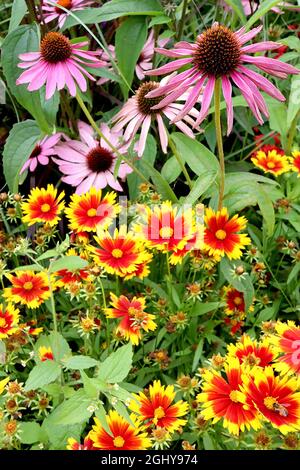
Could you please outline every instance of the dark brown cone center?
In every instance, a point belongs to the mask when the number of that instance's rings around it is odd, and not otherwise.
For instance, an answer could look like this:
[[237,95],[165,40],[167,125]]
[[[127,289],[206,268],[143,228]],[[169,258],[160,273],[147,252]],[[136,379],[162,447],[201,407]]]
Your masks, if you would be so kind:
[[64,61],[69,58],[70,58],[72,53],[71,44],[68,38],[60,33],[56,32],[50,32],[45,35],[41,42],[40,51],[42,56],[44,60],[48,62],[53,64]]
[[111,151],[104,148],[99,145],[90,151],[87,156],[87,163],[90,170],[96,173],[103,173],[108,170],[110,170],[112,166],[114,161],[114,157]]
[[157,111],[155,110],[151,110],[151,106],[152,107],[158,104],[164,97],[165,96],[161,96],[156,98],[146,98],[145,95],[146,95],[151,91],[159,87],[159,83],[155,82],[150,81],[150,82],[143,83],[139,88],[136,93],[137,100],[139,111],[143,114],[147,115],[151,115],[157,113]]

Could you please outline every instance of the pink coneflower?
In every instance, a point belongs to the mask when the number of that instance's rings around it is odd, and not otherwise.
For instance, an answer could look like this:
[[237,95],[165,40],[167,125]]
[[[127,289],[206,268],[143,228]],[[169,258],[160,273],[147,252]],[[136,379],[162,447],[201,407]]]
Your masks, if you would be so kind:
[[[61,6],[68,10],[75,12],[76,11],[82,10],[86,7],[94,3],[94,1],[92,0],[43,0],[42,7],[43,19],[45,23],[51,22],[53,20],[58,19],[58,24],[59,28],[62,28],[68,16],[68,14],[58,6]],[[56,6],[50,4],[55,2]]]
[[50,32],[45,35],[40,44],[40,51],[20,54],[19,58],[25,62],[18,63],[18,67],[29,70],[25,70],[16,81],[17,85],[29,83],[28,90],[33,91],[40,89],[46,82],[46,99],[50,99],[54,94],[56,89],[61,90],[66,85],[72,97],[76,95],[76,83],[84,93],[87,89],[87,85],[85,76],[92,80],[96,80],[80,64],[93,68],[102,67],[103,63],[96,56],[100,56],[100,52],[83,50],[82,48],[88,45],[87,41],[72,44],[67,37],[57,32]]
[[61,133],[57,133],[51,136],[47,136],[37,143],[28,159],[23,166],[20,173],[22,174],[28,167],[31,172],[35,171],[36,167],[37,167],[38,163],[42,165],[47,165],[49,162],[49,157],[55,154],[54,147],[59,141],[62,135]]
[[[113,118],[113,122],[116,123],[112,130],[119,131],[126,126],[124,136],[125,142],[132,141],[138,130],[141,126],[141,133],[137,145],[138,156],[141,157],[144,151],[147,137],[153,119],[157,121],[159,135],[162,151],[167,154],[168,137],[163,119],[164,115],[170,120],[174,120],[176,116],[182,109],[184,105],[180,103],[174,103],[170,101],[167,105],[160,106],[160,109],[154,110],[153,106],[164,101],[163,97],[159,97],[154,99],[145,97],[151,91],[160,89],[160,84],[156,82],[150,81],[141,84],[137,91],[125,104],[119,113]],[[191,107],[182,120],[176,120],[176,126],[189,137],[194,138],[193,132],[184,121],[195,127],[195,121],[191,116],[197,117],[198,113],[196,109]],[[169,78],[167,76],[161,83],[163,89]],[[185,99],[178,94],[177,99]]]
[[[117,157],[103,139],[95,140],[92,127],[81,121],[77,124],[81,141],[70,140],[62,142],[55,147],[55,151],[59,158],[53,158],[53,161],[58,164],[60,172],[64,174],[61,181],[76,187],[76,193],[81,194],[89,191],[91,187],[98,189],[104,188],[108,185],[112,188],[118,191],[123,191],[122,187],[113,175]],[[113,146],[117,148],[120,154],[125,154],[129,145],[120,143],[122,138],[122,133],[111,131],[106,124],[102,123],[100,129],[103,134]],[[117,176],[123,179],[133,170],[125,163],[121,162]]]
[[285,101],[284,97],[276,87],[267,79],[244,65],[252,64],[265,72],[280,78],[286,78],[288,74],[298,74],[299,70],[290,65],[274,59],[263,56],[252,56],[248,54],[277,49],[279,44],[269,41],[261,42],[246,46],[243,45],[256,36],[261,31],[262,25],[246,33],[244,27],[235,32],[215,22],[213,26],[197,37],[196,43],[192,44],[183,41],[176,44],[173,50],[158,48],[157,51],[166,56],[178,59],[157,69],[150,71],[147,75],[158,75],[168,73],[190,64],[192,67],[169,80],[168,84],[150,92],[146,97],[153,99],[165,95],[159,103],[152,107],[153,111],[169,105],[192,86],[187,100],[181,112],[173,119],[174,123],[183,118],[195,104],[199,95],[203,88],[202,106],[196,122],[197,126],[204,120],[208,113],[214,91],[216,79],[220,78],[222,82],[222,87],[227,109],[227,115],[228,135],[231,131],[233,124],[232,83],[239,88],[258,122],[263,125],[262,113],[268,118],[269,114],[264,98],[257,88],[260,88],[271,96],[281,101]]

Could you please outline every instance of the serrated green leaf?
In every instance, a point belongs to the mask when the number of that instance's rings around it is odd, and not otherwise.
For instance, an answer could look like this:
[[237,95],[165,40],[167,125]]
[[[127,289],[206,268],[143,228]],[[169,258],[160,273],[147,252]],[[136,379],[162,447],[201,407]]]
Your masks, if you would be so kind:
[[88,266],[88,262],[78,256],[65,256],[51,263],[51,268],[50,266],[49,272],[52,273],[56,272],[60,270],[66,269],[70,271],[74,271],[76,270],[83,269]]
[[50,421],[52,425],[60,425],[64,426],[69,425],[73,425],[79,423],[86,422],[90,417],[93,413],[93,409],[87,409],[95,403],[93,399],[87,396],[84,390],[79,390],[75,392],[73,396],[59,405],[50,416]]
[[263,189],[263,185],[256,184],[255,189],[257,200],[258,205],[262,214],[265,223],[267,234],[270,238],[274,232],[275,224],[275,214],[273,205],[272,201],[265,190]]
[[101,425],[106,432],[110,435],[112,436],[113,435],[112,432],[109,427],[106,418],[106,412],[102,404],[100,402],[98,405],[98,409],[96,410],[95,415],[99,420]]
[[52,360],[47,360],[40,363],[33,367],[29,375],[24,388],[25,391],[34,390],[43,387],[43,386],[55,381],[59,377],[61,373],[61,367],[56,361]]
[[103,381],[109,383],[116,383],[120,382],[125,379],[129,372],[132,366],[132,361],[133,355],[132,346],[129,342],[127,345],[120,347],[117,351],[113,353],[102,363],[100,365],[98,372],[98,377]]
[[99,365],[99,361],[96,360],[88,356],[79,355],[77,356],[72,356],[69,358],[63,361],[63,364],[65,368],[70,369],[79,369],[77,370],[87,369]]
[[46,434],[42,430],[39,424],[35,422],[21,422],[19,423],[20,435],[20,442],[24,444],[33,444],[39,442],[45,442],[47,438]]

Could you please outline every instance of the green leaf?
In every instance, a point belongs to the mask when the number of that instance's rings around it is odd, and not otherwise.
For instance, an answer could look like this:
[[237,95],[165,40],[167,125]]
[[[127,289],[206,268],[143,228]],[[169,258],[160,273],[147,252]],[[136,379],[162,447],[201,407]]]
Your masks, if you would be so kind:
[[247,23],[246,24],[246,28],[248,29],[257,21],[261,20],[261,18],[267,14],[271,9],[272,8],[280,3],[280,0],[264,0],[260,5],[253,15],[249,18]]
[[137,16],[133,17],[130,17],[122,23],[116,31],[115,48],[117,62],[120,70],[127,81],[127,84],[122,85],[123,93],[126,100],[128,96],[128,92],[133,80],[135,67],[147,37],[147,29],[145,17],[141,16]]
[[237,265],[240,264],[238,261],[234,263],[225,257],[221,261],[219,265],[222,273],[225,278],[229,283],[231,285],[236,289],[244,294],[245,307],[246,313],[253,302],[254,294],[254,288],[250,277],[248,273],[245,273],[241,276],[236,275],[234,272]]
[[132,366],[132,361],[133,355],[132,346],[129,342],[127,345],[120,347],[117,351],[113,353],[102,363],[100,365],[98,372],[98,377],[103,381],[109,383],[116,383],[120,382],[126,378]]
[[21,122],[14,125],[6,141],[3,152],[3,168],[6,181],[11,192],[18,192],[18,185],[20,172],[24,164],[27,160],[40,136],[40,131],[34,120],[26,120],[28,121]]
[[215,172],[206,172],[199,176],[196,181],[193,182],[193,186],[190,192],[186,197],[183,204],[192,205],[205,193],[206,190],[210,188],[216,179],[217,173]]
[[74,17],[77,16],[80,20],[86,24],[93,24],[112,20],[119,17],[135,15],[160,16],[163,12],[159,0],[111,0],[99,8],[87,8],[76,13],[76,15],[69,16],[62,29],[67,29],[74,25],[78,24],[78,20]]
[[100,387],[98,387],[96,380],[89,377],[87,375],[82,369],[81,371],[81,377],[85,392],[88,397],[93,399],[96,400],[100,397],[99,396]]
[[157,170],[153,167],[146,161],[142,159],[140,162],[140,164],[143,170],[149,174],[158,191],[164,199],[169,200],[174,203],[178,202],[177,198],[171,187],[169,185]]
[[40,265],[36,264],[31,264],[27,265],[19,266],[13,270],[16,271],[24,271],[33,270],[37,272],[43,271],[44,270]]
[[19,423],[20,435],[20,439],[21,443],[26,444],[33,444],[39,442],[44,442],[47,438],[45,434],[42,430],[39,424],[35,422],[21,422]]
[[83,431],[83,427],[82,423],[77,424],[68,426],[56,425],[52,424],[51,419],[51,415],[49,415],[44,421],[42,425],[42,429],[47,435],[51,445],[49,450],[65,450],[66,448],[68,439],[71,437],[75,438],[76,441],[80,441],[82,432]]
[[198,365],[200,358],[201,357],[203,348],[204,340],[205,339],[201,338],[196,349],[193,360],[192,367],[192,371],[195,371]]
[[63,361],[63,364],[65,368],[70,369],[79,369],[77,370],[87,369],[99,365],[98,361],[88,356],[85,356],[79,355],[77,356],[73,356]]
[[92,409],[89,410],[87,409],[95,403],[93,399],[87,396],[84,390],[80,389],[73,394],[73,396],[59,405],[50,416],[51,424],[56,425],[61,425],[65,426],[84,422],[88,420],[93,413]]
[[34,117],[42,131],[50,135],[54,126],[59,103],[59,96],[57,92],[50,100],[45,101],[45,90],[42,89],[35,92],[29,92],[26,85],[17,85],[16,81],[23,71],[17,66],[20,61],[19,54],[27,52],[39,51],[39,42],[36,27],[29,25],[22,25],[6,36],[2,46],[2,61],[3,71],[9,88],[12,93],[20,104]]
[[[288,106],[287,117],[287,127],[289,130],[291,126],[293,121],[296,117],[300,110],[300,81],[299,76],[293,76],[291,82],[291,88]],[[299,38],[298,41],[300,42]]]
[[163,166],[161,171],[161,175],[169,184],[172,183],[178,178],[182,171],[177,161],[175,156],[173,156],[167,160]]
[[99,419],[100,423],[103,428],[108,434],[112,436],[113,435],[107,422],[106,417],[106,412],[102,404],[100,403],[99,402],[97,411],[95,412],[95,416]]
[[122,402],[119,401],[113,404],[114,409],[118,412],[118,414],[121,416],[130,424],[133,426],[134,426],[134,424],[131,419],[127,410],[125,406]]
[[[147,161],[152,169],[154,165],[157,151],[157,146],[155,138],[149,133],[146,141],[145,150],[142,158],[143,162]],[[135,172],[131,172],[127,177],[127,181],[129,188],[130,199],[136,199],[139,194],[139,185],[143,182],[139,176]],[[138,159],[134,162],[137,169],[142,170],[141,165],[141,161],[142,160]],[[144,175],[147,179],[148,174],[144,172]],[[150,174],[149,177],[150,180]]]
[[155,25],[166,24],[171,22],[173,20],[169,17],[164,15],[160,16],[153,17],[149,24],[149,28],[150,28]]
[[273,306],[271,307],[267,307],[265,308],[261,311],[256,319],[256,324],[261,324],[261,322],[268,321],[272,319],[276,313],[276,312]]
[[244,25],[246,22],[246,17],[244,11],[243,4],[242,6],[241,0],[225,0],[225,1],[235,12],[238,16]]
[[272,201],[265,190],[263,189],[263,185],[256,184],[255,189],[258,204],[264,220],[266,227],[267,234],[270,238],[274,232],[275,224],[275,214],[273,205]]
[[200,316],[213,311],[219,308],[220,306],[220,302],[209,302],[207,303],[197,302],[192,309],[191,314],[193,316]]
[[66,256],[57,260],[52,263],[51,264],[49,271],[51,273],[56,272],[63,269],[66,269],[70,271],[76,271],[74,270],[84,269],[88,264],[88,262],[78,256]]
[[14,0],[12,6],[12,7],[9,26],[8,33],[10,33],[17,28],[25,15],[27,11],[27,6],[25,0]]
[[297,279],[298,274],[300,271],[300,262],[296,263],[298,264],[295,264],[290,272],[287,280],[287,284],[289,284],[295,279]]
[[208,451],[211,450],[215,450],[216,448],[213,440],[210,434],[206,431],[203,434],[202,439],[203,437],[203,445],[204,449]]
[[43,386],[55,381],[59,376],[61,372],[61,368],[59,364],[55,361],[51,360],[47,360],[40,363],[33,367],[29,375],[24,388],[25,391],[34,390],[43,387]]

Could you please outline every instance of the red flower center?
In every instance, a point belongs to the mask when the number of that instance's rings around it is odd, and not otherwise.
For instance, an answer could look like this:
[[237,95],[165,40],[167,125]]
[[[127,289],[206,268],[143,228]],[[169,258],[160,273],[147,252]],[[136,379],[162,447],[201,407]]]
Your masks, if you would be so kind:
[[142,84],[137,91],[136,94],[138,106],[140,113],[147,115],[151,115],[156,113],[158,111],[154,110],[151,110],[151,108],[160,102],[164,97],[165,96],[161,96],[156,98],[145,98],[145,94],[146,95],[151,91],[159,87],[159,83],[150,81]]
[[204,73],[218,77],[223,75],[227,75],[236,69],[240,62],[241,49],[240,45],[233,32],[225,26],[216,25],[205,31],[202,35],[197,38],[197,47],[194,53],[194,63],[202,73]]
[[87,163],[90,170],[96,173],[103,173],[108,170],[110,170],[114,161],[114,157],[112,152],[98,145],[98,146],[90,151],[87,156]]
[[[72,0],[58,0],[56,3],[61,6],[65,8],[66,9],[71,9],[72,7]],[[55,11],[60,14],[65,13],[63,10],[58,7],[55,7]]]
[[71,44],[68,38],[60,33],[56,32],[50,32],[45,35],[41,42],[40,50],[42,57],[45,61],[53,64],[64,61],[71,57],[72,51]]

